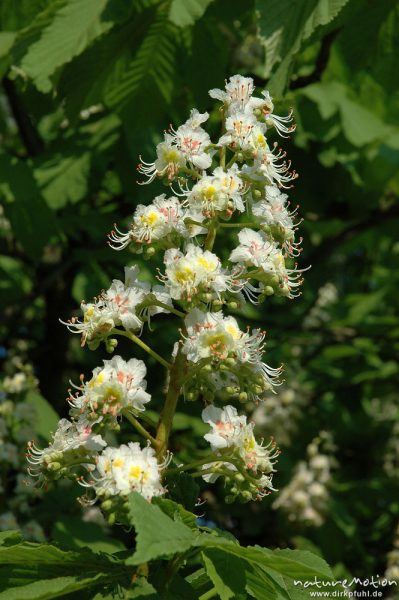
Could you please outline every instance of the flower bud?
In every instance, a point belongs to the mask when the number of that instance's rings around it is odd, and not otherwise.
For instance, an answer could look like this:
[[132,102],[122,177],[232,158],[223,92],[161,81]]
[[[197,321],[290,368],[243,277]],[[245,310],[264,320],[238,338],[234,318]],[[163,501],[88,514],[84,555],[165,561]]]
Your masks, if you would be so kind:
[[243,403],[247,402],[248,398],[248,394],[245,392],[241,392],[239,395],[239,402],[242,403]]
[[237,310],[239,308],[239,304],[235,301],[231,301],[227,303],[227,307],[231,310]]
[[148,246],[150,247],[146,247],[143,251],[143,257],[145,260],[149,260],[150,259],[155,255],[156,251],[154,247],[152,246]]
[[105,341],[105,346],[107,353],[113,353],[116,348],[118,344],[118,340],[115,338],[110,338]]
[[274,294],[274,290],[273,287],[269,286],[265,286],[262,291],[262,295],[266,296],[270,296]]
[[110,499],[108,499],[101,503],[101,508],[105,511],[107,511],[111,509],[113,504],[113,501]]

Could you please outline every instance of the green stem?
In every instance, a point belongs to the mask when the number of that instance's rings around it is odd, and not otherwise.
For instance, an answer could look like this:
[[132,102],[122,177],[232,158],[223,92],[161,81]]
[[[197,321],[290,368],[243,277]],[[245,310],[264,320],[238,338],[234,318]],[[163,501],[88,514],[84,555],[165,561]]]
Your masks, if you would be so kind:
[[203,228],[208,229],[208,226],[203,223],[200,222],[190,218],[186,218],[184,222],[188,225],[194,225],[199,226]]
[[187,464],[181,467],[172,468],[167,470],[166,472],[169,476],[169,474],[176,474],[187,470],[194,469],[198,466],[209,463],[214,462],[225,462],[221,458],[214,455],[208,455],[208,456],[193,462]]
[[222,228],[235,228],[254,227],[258,227],[258,224],[253,222],[244,222],[242,223],[221,223],[218,225]]
[[186,317],[186,313],[180,311],[172,306],[157,300],[157,301],[151,305],[158,306],[165,309],[179,317],[184,318]]
[[205,240],[204,247],[205,250],[211,251],[213,248],[219,224],[216,220],[210,224],[208,229],[208,233]]
[[135,343],[144,350],[155,359],[168,369],[171,369],[172,365],[163,358],[153,350],[138,337],[131,332],[121,330],[117,329],[112,329],[111,334],[124,336],[129,339]]
[[218,596],[218,592],[217,592],[216,588],[212,588],[207,592],[203,594],[199,597],[199,600],[209,600]]
[[151,435],[139,422],[128,410],[124,410],[123,409],[122,414],[135,428],[140,434],[144,437],[155,447],[157,447],[157,441]]
[[165,455],[168,448],[168,443],[178,400],[181,390],[183,381],[185,376],[186,366],[186,358],[182,351],[182,347],[180,343],[174,364],[171,367],[170,371],[169,382],[165,403],[161,413],[158,425],[156,439],[158,447],[158,456],[162,459]]

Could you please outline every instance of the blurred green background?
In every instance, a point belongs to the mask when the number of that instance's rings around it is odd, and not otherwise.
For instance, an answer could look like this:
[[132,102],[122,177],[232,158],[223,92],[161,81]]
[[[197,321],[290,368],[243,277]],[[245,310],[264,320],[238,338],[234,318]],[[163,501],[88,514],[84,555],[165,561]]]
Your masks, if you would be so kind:
[[[268,330],[268,362],[286,364],[286,383],[279,395],[256,412],[260,432],[273,433],[283,450],[274,484],[281,489],[292,479],[297,463],[306,459],[307,445],[322,432],[328,432],[332,474],[320,524],[271,507],[278,494],[265,499],[262,504],[224,506],[222,490],[202,488],[208,503],[200,509],[207,518],[232,531],[245,543],[310,548],[323,554],[339,574],[365,575],[383,574],[394,544],[399,512],[398,366],[399,196],[399,8],[390,0],[168,0],[2,0],[0,7],[0,141],[0,256],[1,354],[6,371],[8,358],[24,339],[24,359],[32,364],[42,394],[61,416],[67,415],[66,391],[70,381],[90,372],[104,357],[102,349],[90,352],[58,322],[77,313],[81,299],[89,301],[115,278],[123,278],[123,265],[139,261],[145,276],[150,277],[158,261],[147,263],[126,251],[117,254],[106,246],[106,235],[116,222],[124,229],[135,207],[165,190],[160,183],[142,187],[136,184],[139,156],[152,161],[164,128],[184,122],[191,107],[218,113],[207,92],[236,72],[253,77],[259,89],[269,88],[279,115],[294,107],[297,130],[292,140],[280,140],[300,175],[290,196],[293,207],[299,204],[304,242],[299,266],[313,265],[306,275],[302,296],[296,302],[271,298],[257,310],[251,307],[237,316],[241,323],[261,326]],[[175,451],[200,446],[203,431],[198,421],[199,406],[181,406],[193,418],[179,417],[173,441]],[[144,338],[165,356],[176,339],[175,322],[164,315]],[[135,349],[135,355],[146,360],[155,412],[161,401],[162,382],[157,366]],[[121,342],[118,352],[127,357],[132,350]]]

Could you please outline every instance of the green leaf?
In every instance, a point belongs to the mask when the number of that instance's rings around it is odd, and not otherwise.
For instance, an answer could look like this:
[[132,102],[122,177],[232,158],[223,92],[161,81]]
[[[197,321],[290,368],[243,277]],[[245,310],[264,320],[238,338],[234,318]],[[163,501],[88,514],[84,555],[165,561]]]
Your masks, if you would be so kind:
[[222,548],[209,548],[202,552],[202,557],[207,574],[213,583],[217,592],[222,600],[230,600],[231,598],[246,599],[245,587],[246,583],[244,566],[245,562],[237,556],[224,552]]
[[105,575],[100,573],[90,577],[86,577],[79,575],[71,576],[57,577],[45,580],[37,581],[21,586],[9,588],[3,592],[0,592],[0,600],[49,600],[54,598],[58,598],[65,595],[82,590],[88,590],[101,585]]
[[37,434],[49,442],[52,438],[51,432],[55,432],[57,428],[59,417],[55,410],[45,398],[37,391],[30,391],[26,394],[25,401],[33,405],[36,411],[35,417],[32,426]]
[[214,0],[172,0],[169,13],[169,19],[176,25],[180,27],[188,26],[194,24],[196,20],[202,17],[209,5]]
[[54,153],[50,159],[38,161],[34,174],[36,180],[47,203],[51,208],[56,209],[62,208],[68,203],[76,203],[84,197],[88,191],[88,180],[91,160],[89,152],[78,153],[75,149],[66,147],[63,151],[58,153]]
[[96,554],[88,549],[82,549],[78,551],[64,551],[52,545],[24,542],[9,546],[0,546],[0,581],[2,589],[7,591],[0,593],[0,598],[13,598],[20,600],[36,599],[40,600],[57,597],[87,588],[104,587],[109,581],[119,581],[120,585],[128,586],[131,579],[131,575],[122,562],[109,555],[103,554]]
[[0,306],[3,308],[16,302],[20,302],[22,297],[30,292],[32,288],[32,283],[31,281],[25,265],[19,260],[6,256],[0,256]]
[[7,531],[4,531],[0,532],[0,546],[6,546],[6,547],[14,545],[20,543],[22,540],[22,536],[20,532],[15,530],[11,530]]
[[0,180],[4,183],[0,183],[0,197],[5,198],[4,206],[5,214],[10,221],[15,236],[29,256],[35,259],[40,259],[44,247],[51,237],[59,233],[58,224],[54,214],[45,203],[35,182],[30,164],[6,155],[0,155]]
[[[187,510],[180,504],[169,499],[163,498],[154,498],[153,503],[161,508],[164,513],[175,521],[179,521],[183,523],[192,529],[197,529],[196,520],[197,519],[196,515],[192,513]],[[169,490],[169,484],[168,486],[168,492]]]
[[101,15],[107,4],[107,0],[68,0],[67,4],[59,9],[55,15],[53,20],[43,31],[39,40],[31,45],[21,63],[21,68],[33,79],[36,86],[41,92],[49,92],[51,88],[50,76],[54,74],[57,68],[68,62],[75,56],[79,55],[92,41],[110,28],[112,23],[102,20]]
[[123,543],[118,540],[114,539],[99,525],[95,523],[84,522],[81,517],[63,516],[53,525],[52,536],[53,540],[64,547],[68,547],[72,549],[78,549],[82,547],[88,547],[94,552],[103,552],[111,554],[120,551],[125,550]]
[[133,59],[118,72],[114,72],[110,80],[104,88],[103,97],[105,104],[112,110],[120,112],[139,95],[154,93],[154,88],[160,93],[163,101],[170,103],[174,86],[176,38],[176,27],[168,21],[166,16],[160,12],[156,16],[150,25],[141,45]]
[[349,0],[306,0],[302,2],[293,2],[289,0],[270,0],[266,3],[262,0],[256,0],[256,6],[259,16],[259,32],[263,40],[266,52],[266,72],[264,76],[268,77],[276,64],[280,62],[277,70],[269,82],[269,86],[274,94],[281,94],[286,86],[295,56],[300,50],[303,42],[307,39],[321,26],[330,23],[338,14]]
[[138,493],[133,493],[129,495],[129,514],[130,520],[136,531],[136,550],[133,556],[126,560],[127,564],[140,564],[157,558],[173,556],[178,553],[182,553],[189,549],[196,541],[196,536],[191,529],[181,522],[177,522],[166,516],[162,510],[157,506],[153,505],[148,502]]
[[188,474],[183,472],[175,475],[171,475],[167,476],[167,480],[168,492],[172,499],[181,504],[188,509],[192,511],[197,503],[200,489],[199,486],[193,478]]

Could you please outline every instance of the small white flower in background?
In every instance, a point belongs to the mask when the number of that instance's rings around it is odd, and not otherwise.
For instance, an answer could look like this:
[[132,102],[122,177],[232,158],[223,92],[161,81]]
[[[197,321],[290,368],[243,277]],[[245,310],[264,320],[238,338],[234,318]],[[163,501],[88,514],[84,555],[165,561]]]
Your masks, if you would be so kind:
[[17,468],[19,464],[19,454],[18,447],[14,444],[10,442],[4,442],[0,441],[0,464],[7,464],[15,468]]
[[18,372],[11,376],[6,376],[3,381],[2,386],[3,390],[7,393],[20,393],[25,390],[29,387],[29,383],[27,375],[23,372]]
[[[317,527],[323,524],[328,511],[329,491],[332,481],[332,469],[335,465],[335,460],[331,454],[325,452],[330,452],[334,448],[329,433],[321,432],[319,437],[314,439],[307,447],[308,460],[299,463],[291,480],[286,487],[281,490],[279,495],[272,505],[274,509],[281,509],[286,513],[289,520]],[[322,444],[325,448],[324,454],[320,449]]]
[[88,481],[82,482],[84,486],[93,488],[98,496],[105,497],[119,494],[126,495],[135,490],[148,500],[155,496],[159,496],[165,493],[161,483],[161,471],[164,465],[158,464],[154,450],[149,447],[141,448],[139,443],[131,443],[116,448],[107,447],[97,458],[96,470],[90,473]]
[[18,530],[19,529],[19,525],[14,514],[10,511],[6,511],[6,512],[0,514],[0,531],[14,530]]
[[110,360],[103,360],[104,366],[95,368],[91,379],[79,388],[80,395],[69,397],[72,408],[71,414],[76,418],[83,419],[85,423],[100,423],[105,416],[109,415],[114,418],[119,417],[123,408],[132,408],[139,411],[145,411],[145,404],[149,402],[152,397],[145,391],[147,383],[145,379],[146,369],[144,362],[133,358],[126,362],[119,356],[115,356]]

